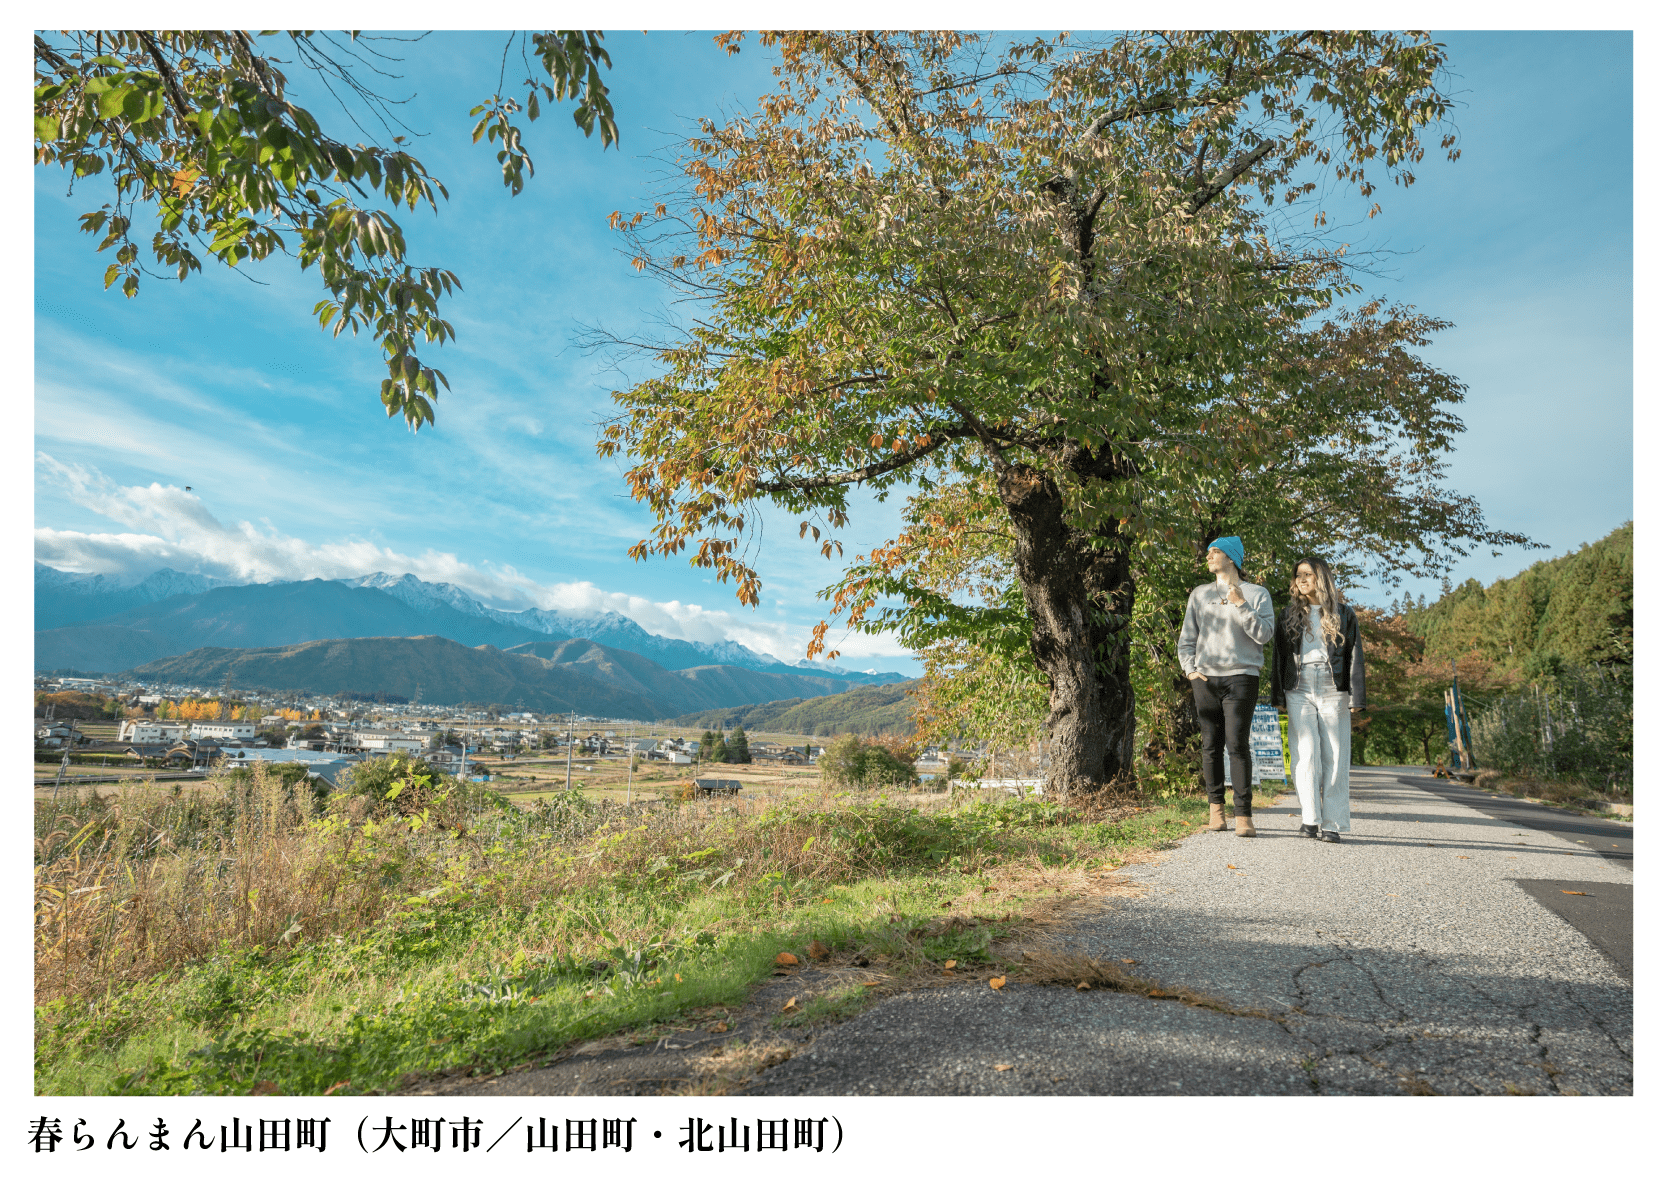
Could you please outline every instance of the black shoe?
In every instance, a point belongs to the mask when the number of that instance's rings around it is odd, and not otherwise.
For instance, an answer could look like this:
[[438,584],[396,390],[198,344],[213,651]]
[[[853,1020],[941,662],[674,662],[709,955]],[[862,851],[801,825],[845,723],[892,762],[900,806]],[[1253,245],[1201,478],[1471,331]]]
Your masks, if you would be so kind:
[[1299,832],[1300,836],[1307,838],[1316,838],[1319,833],[1318,825],[1312,825],[1300,824]]
[[1319,839],[1325,842],[1337,844],[1342,843],[1340,834],[1335,831],[1327,830],[1319,832]]

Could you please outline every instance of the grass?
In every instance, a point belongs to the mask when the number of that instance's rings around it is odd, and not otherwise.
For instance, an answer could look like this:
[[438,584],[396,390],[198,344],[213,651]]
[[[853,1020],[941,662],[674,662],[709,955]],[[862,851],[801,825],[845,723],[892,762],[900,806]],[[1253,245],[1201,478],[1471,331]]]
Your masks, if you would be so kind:
[[[221,777],[192,792],[150,783],[108,798],[90,790],[36,810],[36,1090],[43,1094],[386,1093],[427,1075],[503,1070],[582,1041],[665,1022],[686,1011],[740,1003],[786,950],[805,960],[812,943],[865,959],[900,983],[935,975],[948,958],[969,969],[993,962],[992,943],[1092,886],[1094,875],[1194,831],[1205,813],[1202,798],[1091,813],[1038,799],[937,799],[916,805],[867,794],[817,795],[632,808],[568,797],[519,808],[483,787],[429,778],[391,760],[388,774],[324,798],[284,784],[261,768]],[[782,1020],[795,1026],[846,1018],[869,1001],[858,986],[818,997]]]
[[1560,807],[1605,814],[1614,818],[1607,805],[1611,803],[1632,804],[1632,792],[1614,792],[1607,794],[1593,789],[1581,781],[1553,781],[1513,778],[1491,769],[1482,769],[1477,775],[1473,785],[1481,789],[1554,805]]

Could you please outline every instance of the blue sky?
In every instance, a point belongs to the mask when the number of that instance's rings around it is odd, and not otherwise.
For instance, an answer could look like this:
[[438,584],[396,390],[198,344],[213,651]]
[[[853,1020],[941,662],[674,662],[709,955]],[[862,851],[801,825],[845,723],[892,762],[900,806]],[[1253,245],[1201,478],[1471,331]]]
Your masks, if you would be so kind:
[[[414,261],[457,270],[466,288],[446,306],[459,337],[438,356],[454,390],[438,404],[439,428],[413,435],[384,416],[374,394],[380,371],[373,343],[321,333],[309,313],[319,288],[286,259],[251,268],[250,278],[213,268],[183,284],[151,280],[132,302],[100,288],[105,259],[75,227],[75,216],[107,199],[96,183],[67,198],[61,172],[36,169],[36,558],[61,567],[136,574],[163,566],[252,579],[344,576],[384,569],[459,583],[502,604],[620,609],[655,632],[693,639],[730,638],[793,660],[820,614],[814,593],[837,575],[783,515],[768,516],[760,557],[766,587],[756,612],[682,561],[631,562],[625,549],[647,531],[647,515],[626,497],[618,466],[594,456],[595,425],[618,378],[572,344],[576,327],[593,323],[628,332],[664,311],[663,290],[628,267],[606,225],[608,213],[648,205],[676,134],[693,118],[743,106],[771,87],[766,56],[755,47],[726,59],[704,34],[612,34],[612,88],[624,150],[604,152],[557,110],[529,136],[538,172],[520,197],[507,196],[487,145],[469,146],[467,109],[495,88],[503,35],[442,33],[406,49],[405,80],[386,83],[412,128],[429,133],[414,150],[452,192],[440,213],[402,216]],[[1454,323],[1427,355],[1470,387],[1450,482],[1481,501],[1491,525],[1526,532],[1560,554],[1632,517],[1632,45],[1628,34],[1447,34],[1464,156],[1451,165],[1431,151],[1412,190],[1380,188],[1384,214],[1341,235],[1355,246],[1391,250],[1369,288]],[[862,504],[842,539],[849,554],[891,536],[894,505]],[[851,666],[912,670],[909,655],[883,636],[840,643]],[[1453,575],[1492,581],[1547,553],[1468,558]],[[330,99],[302,99],[330,126],[343,121]]]

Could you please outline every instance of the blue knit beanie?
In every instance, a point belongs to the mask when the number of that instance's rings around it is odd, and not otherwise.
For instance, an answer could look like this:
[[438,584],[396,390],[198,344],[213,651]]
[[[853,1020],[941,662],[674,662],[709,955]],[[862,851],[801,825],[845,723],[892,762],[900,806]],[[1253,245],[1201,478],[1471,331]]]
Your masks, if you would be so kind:
[[1207,550],[1213,548],[1221,551],[1232,560],[1235,566],[1243,570],[1244,560],[1244,548],[1240,538],[1236,536],[1224,536],[1214,540],[1207,546]]

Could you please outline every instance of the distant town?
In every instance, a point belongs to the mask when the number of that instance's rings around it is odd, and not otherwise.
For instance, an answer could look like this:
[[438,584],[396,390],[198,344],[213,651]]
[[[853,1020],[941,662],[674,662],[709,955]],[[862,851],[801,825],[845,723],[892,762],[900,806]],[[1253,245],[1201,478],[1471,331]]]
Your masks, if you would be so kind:
[[[575,714],[540,713],[501,705],[436,705],[365,694],[231,692],[229,687],[70,676],[38,676],[34,740],[37,760],[77,766],[76,782],[88,782],[88,767],[201,774],[215,768],[285,763],[306,765],[308,776],[335,784],[338,773],[364,760],[394,754],[415,755],[451,775],[490,782],[492,764],[525,757],[607,759],[699,769],[702,763],[700,733],[673,724]],[[746,740],[747,762],[813,767],[824,752],[826,738],[796,742],[761,737]],[[913,765],[924,778],[944,773],[953,758],[978,759],[985,743],[972,743],[946,750],[933,746],[921,750]],[[62,708],[54,699],[81,702],[79,707]],[[103,715],[87,716],[93,706]]]

